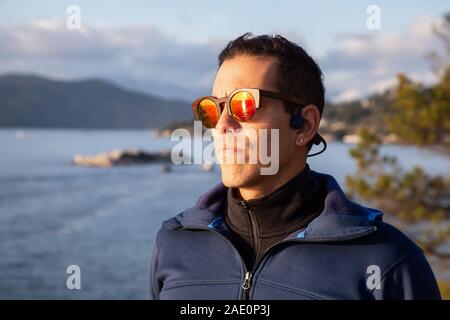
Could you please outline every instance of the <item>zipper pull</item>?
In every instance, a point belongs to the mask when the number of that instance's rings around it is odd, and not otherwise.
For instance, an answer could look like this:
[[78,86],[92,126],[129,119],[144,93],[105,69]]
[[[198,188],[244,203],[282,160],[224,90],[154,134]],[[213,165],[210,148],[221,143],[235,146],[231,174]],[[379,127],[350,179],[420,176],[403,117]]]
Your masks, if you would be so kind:
[[240,201],[241,206],[245,208],[247,210],[249,210],[249,207],[247,203],[243,200]]
[[244,290],[248,290],[250,288],[251,282],[252,273],[249,271],[247,272],[246,272],[244,281],[242,285],[242,287]]

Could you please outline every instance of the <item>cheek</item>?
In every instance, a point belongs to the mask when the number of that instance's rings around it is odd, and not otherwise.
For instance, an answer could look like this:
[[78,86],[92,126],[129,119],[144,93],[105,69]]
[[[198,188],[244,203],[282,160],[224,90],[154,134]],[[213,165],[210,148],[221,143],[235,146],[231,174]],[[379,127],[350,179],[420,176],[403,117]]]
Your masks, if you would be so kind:
[[282,110],[282,113],[277,115],[273,114],[273,117],[266,127],[268,132],[269,137],[271,136],[275,137],[275,135],[271,135],[271,130],[276,130],[278,134],[278,139],[272,143],[278,143],[280,151],[282,150],[286,150],[292,147],[292,144],[295,144],[295,140],[296,130],[292,129],[289,124],[289,115]]
[[290,116],[280,107],[280,113],[270,112],[260,114],[261,116],[249,122],[240,123],[244,132],[252,132],[247,136],[257,139],[248,139],[254,141],[259,146],[265,142],[267,146],[267,150],[270,150],[271,145],[277,144],[281,155],[282,151],[292,153],[295,147],[296,130],[292,129],[289,124]]
[[284,157],[285,158],[290,158],[293,153],[295,152],[296,148],[295,142],[296,138],[296,131],[290,128],[284,128],[279,130],[279,150],[280,156]]

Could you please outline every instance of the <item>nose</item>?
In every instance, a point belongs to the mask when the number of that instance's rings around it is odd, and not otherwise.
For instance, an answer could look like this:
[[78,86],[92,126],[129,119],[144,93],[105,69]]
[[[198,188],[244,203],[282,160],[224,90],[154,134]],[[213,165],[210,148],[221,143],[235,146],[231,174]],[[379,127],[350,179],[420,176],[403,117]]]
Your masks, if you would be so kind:
[[227,130],[235,130],[239,128],[240,127],[240,123],[231,116],[228,114],[227,109],[224,102],[223,101],[220,105],[222,111],[218,121],[216,125],[216,130],[220,133],[226,133]]

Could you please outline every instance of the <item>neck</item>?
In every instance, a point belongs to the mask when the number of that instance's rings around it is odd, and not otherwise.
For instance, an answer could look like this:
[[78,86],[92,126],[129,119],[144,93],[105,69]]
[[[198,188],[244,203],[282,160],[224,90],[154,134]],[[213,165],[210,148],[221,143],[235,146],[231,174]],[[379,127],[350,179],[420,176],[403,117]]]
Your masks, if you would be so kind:
[[305,168],[306,161],[299,161],[298,163],[294,163],[290,168],[285,168],[284,170],[280,170],[277,175],[269,176],[260,176],[261,179],[255,184],[247,187],[239,187],[238,190],[240,197],[244,200],[249,200],[261,198],[271,193],[280,187],[285,184],[297,175]]

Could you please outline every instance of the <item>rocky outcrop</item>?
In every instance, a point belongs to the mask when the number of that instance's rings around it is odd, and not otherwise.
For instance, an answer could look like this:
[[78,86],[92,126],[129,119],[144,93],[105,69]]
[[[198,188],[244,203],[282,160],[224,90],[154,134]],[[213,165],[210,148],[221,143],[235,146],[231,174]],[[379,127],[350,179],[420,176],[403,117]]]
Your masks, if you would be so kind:
[[76,155],[73,160],[74,164],[81,166],[97,167],[101,167],[105,168],[117,165],[143,164],[152,163],[170,163],[171,161],[170,150],[164,150],[157,152],[146,152],[136,149],[130,149],[128,150],[114,150],[110,152],[101,153],[93,155]]

